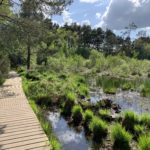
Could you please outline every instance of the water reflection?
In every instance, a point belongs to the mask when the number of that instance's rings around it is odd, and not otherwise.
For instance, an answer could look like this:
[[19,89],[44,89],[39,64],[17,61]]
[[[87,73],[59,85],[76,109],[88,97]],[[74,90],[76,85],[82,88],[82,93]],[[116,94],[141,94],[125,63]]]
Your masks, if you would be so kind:
[[64,118],[60,116],[60,114],[56,112],[49,112],[48,119],[51,121],[53,129],[60,142],[62,146],[62,149],[67,150],[86,150],[90,149],[90,143],[86,138],[83,130],[80,132],[78,132],[74,129],[70,127],[69,126]]
[[122,110],[122,111],[129,110],[136,112],[139,114],[146,113],[150,113],[150,99],[139,96],[141,95],[137,92],[127,91],[118,91],[115,95],[111,95],[103,93],[102,90],[95,90],[90,93],[91,99],[91,103],[95,103],[103,99],[108,98],[112,100],[113,100],[114,103],[119,104]]

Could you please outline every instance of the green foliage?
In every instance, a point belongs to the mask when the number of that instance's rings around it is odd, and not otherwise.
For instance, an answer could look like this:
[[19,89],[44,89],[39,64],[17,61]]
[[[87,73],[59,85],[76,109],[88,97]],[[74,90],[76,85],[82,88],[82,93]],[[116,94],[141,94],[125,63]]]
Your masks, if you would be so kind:
[[122,86],[122,90],[129,90],[133,87],[132,86],[131,82],[126,82],[128,83],[124,83]]
[[35,81],[41,80],[40,79],[40,75],[41,77],[40,73],[39,73],[36,71],[30,71],[26,73],[25,77],[30,80]]
[[87,95],[88,97],[89,91],[88,87],[84,84],[81,84],[79,87],[78,92],[79,90],[79,95],[82,96],[86,97]]
[[114,145],[113,146],[115,150],[121,150],[119,149],[126,150],[130,150],[129,142],[131,141],[132,137],[132,135],[130,134],[123,128],[122,127],[120,124],[115,124],[112,128],[111,136],[114,142]]
[[76,52],[77,54],[82,56],[83,57],[87,59],[88,57],[89,59],[90,53],[90,49],[89,48],[85,48],[81,47],[83,48],[78,48]]
[[[115,94],[118,88],[122,88],[120,89],[124,90],[137,89],[140,84],[140,81],[133,80],[129,80],[120,78],[117,78],[109,76],[100,76],[99,78],[98,76],[96,83],[97,81],[97,85],[102,87],[105,93],[111,94]],[[137,83],[138,81],[138,85]]]
[[148,136],[142,136],[139,138],[138,149],[139,150],[150,150],[150,137]]
[[47,82],[43,81],[40,82],[38,81],[34,82],[30,82],[24,85],[26,87],[24,87],[26,95],[35,101],[36,103],[37,104],[41,106],[45,106],[47,107],[51,106],[52,101],[50,93],[51,92],[50,87]]
[[63,114],[67,116],[70,116],[72,111],[72,109],[75,104],[76,99],[76,95],[72,92],[69,92],[69,90],[66,94],[65,99],[66,97],[66,99],[63,110]]
[[2,85],[4,83],[5,79],[7,76],[9,69],[9,62],[8,58],[6,54],[2,52],[0,52],[0,85]]
[[68,100],[73,101],[77,100],[76,99],[76,97],[75,93],[71,92],[68,91],[66,94],[65,98]]
[[109,94],[116,94],[117,90],[115,87],[107,87],[109,88],[104,88],[104,93]]
[[61,146],[58,140],[54,138],[55,139],[52,139],[50,143],[52,147],[52,150],[61,150]]
[[141,123],[149,128],[150,128],[150,114],[143,114],[141,117],[140,123],[141,121]]
[[75,125],[78,125],[82,122],[83,118],[83,111],[80,105],[77,105],[73,107],[72,111],[72,115],[73,121]]
[[133,132],[134,132],[134,124],[135,126],[138,122],[139,124],[139,119],[137,115],[138,114],[134,114],[136,113],[130,111],[126,111],[124,114],[124,116],[123,123],[122,123],[126,130]]
[[110,110],[105,109],[101,109],[100,111],[99,109],[99,114],[101,118],[106,120],[110,119],[111,115],[111,114]]
[[141,91],[142,96],[146,97],[150,97],[150,80],[148,80],[144,82],[143,87]]
[[4,82],[5,80],[3,76],[1,74],[0,76],[0,87]]
[[134,134],[136,139],[138,139],[138,137],[144,134],[144,126],[139,125],[135,125],[134,128]]
[[89,130],[89,126],[94,116],[93,112],[90,110],[86,110],[84,114],[84,123],[85,121],[84,125],[85,123],[85,127],[88,131]]
[[94,117],[91,122],[89,127],[90,127],[91,132],[92,130],[93,136],[93,140],[97,142],[99,142],[103,139],[102,138],[106,136],[108,132],[108,127],[106,123],[97,117]]

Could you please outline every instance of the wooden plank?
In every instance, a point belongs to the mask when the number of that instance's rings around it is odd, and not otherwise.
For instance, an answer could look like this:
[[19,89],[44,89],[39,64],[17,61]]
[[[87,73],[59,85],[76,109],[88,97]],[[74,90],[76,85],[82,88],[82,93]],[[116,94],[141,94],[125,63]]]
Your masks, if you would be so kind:
[[[16,78],[11,78],[6,80],[4,86],[0,87],[0,149],[3,150],[5,149],[10,150],[25,150],[29,149],[36,150],[46,150],[50,149],[48,139],[41,127],[39,122],[36,116],[32,110],[23,92],[21,82],[21,78],[19,77],[14,77]],[[7,93],[3,92],[7,90]],[[13,75],[15,74],[14,72]]]

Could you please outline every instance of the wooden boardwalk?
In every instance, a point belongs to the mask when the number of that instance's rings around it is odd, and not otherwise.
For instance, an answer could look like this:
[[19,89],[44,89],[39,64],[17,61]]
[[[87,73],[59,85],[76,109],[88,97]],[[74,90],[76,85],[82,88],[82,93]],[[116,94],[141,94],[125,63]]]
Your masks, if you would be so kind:
[[5,84],[1,87],[0,88],[0,150],[30,150],[28,149],[35,150],[48,150],[50,149],[48,139],[44,132],[43,131],[38,120],[36,116],[32,110],[26,98],[22,89],[21,78],[17,76],[16,72],[11,72],[10,74],[10,78],[6,80]]

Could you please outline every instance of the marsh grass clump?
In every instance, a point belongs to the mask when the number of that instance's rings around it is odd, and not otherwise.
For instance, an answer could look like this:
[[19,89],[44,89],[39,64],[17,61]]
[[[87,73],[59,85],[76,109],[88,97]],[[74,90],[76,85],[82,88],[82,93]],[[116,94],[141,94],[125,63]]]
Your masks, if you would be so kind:
[[150,136],[143,135],[143,137],[142,135],[139,139],[138,146],[138,150],[150,150]]
[[126,111],[124,114],[124,118],[122,123],[126,130],[132,132],[133,134],[134,130],[134,125],[135,125],[139,123],[139,119],[137,115],[138,114],[133,113],[135,112],[130,111]]
[[141,117],[140,121],[141,123],[142,124],[149,128],[150,128],[150,114],[143,114]]
[[126,150],[130,150],[130,146],[129,142],[131,141],[132,137],[132,135],[125,130],[120,124],[115,124],[112,128],[111,136],[113,141],[114,141],[114,142],[113,146],[114,150],[121,150],[119,149]]
[[66,116],[70,116],[72,111],[72,109],[75,104],[76,99],[76,95],[72,92],[68,91],[65,96],[65,98],[66,102],[65,102],[63,110],[63,114]]
[[90,129],[93,134],[93,140],[96,142],[101,142],[102,138],[106,137],[108,132],[108,127],[106,123],[104,121],[97,117],[94,117],[91,122],[90,125]]
[[84,114],[84,125],[86,130],[89,130],[89,126],[94,116],[93,112],[90,110],[86,110]]
[[124,83],[122,86],[122,90],[127,91],[125,90],[129,90],[133,88],[133,86],[131,82],[130,83],[128,82]]
[[101,118],[106,120],[110,120],[111,114],[110,110],[105,109],[101,109],[100,111],[99,109],[99,114]]
[[144,134],[144,126],[140,125],[135,125],[134,128],[134,134],[136,141],[139,137],[139,136]]
[[145,97],[150,97],[150,80],[146,80],[143,84],[143,87],[141,91],[141,95]]
[[116,94],[117,90],[117,88],[113,87],[108,87],[103,89],[104,91],[104,93],[109,94]]
[[77,105],[73,107],[72,112],[72,116],[74,124],[74,125],[78,125],[82,122],[83,118],[83,111],[81,107],[82,106]]
[[84,97],[88,96],[89,92],[89,91],[88,87],[84,84],[80,84],[78,91],[79,91],[79,95],[82,97]]

